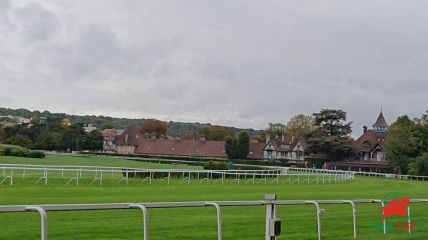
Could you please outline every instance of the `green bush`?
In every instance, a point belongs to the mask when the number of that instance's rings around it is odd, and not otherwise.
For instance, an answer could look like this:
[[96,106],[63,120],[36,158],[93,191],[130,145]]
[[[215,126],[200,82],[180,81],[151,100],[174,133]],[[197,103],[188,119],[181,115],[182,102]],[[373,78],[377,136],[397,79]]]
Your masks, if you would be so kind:
[[28,155],[29,158],[45,158],[45,153],[41,151],[30,151]]
[[11,152],[11,156],[20,157],[28,157],[28,153],[31,152],[27,149],[23,148],[12,148]]
[[28,157],[28,155],[30,151],[27,149],[19,146],[13,145],[4,145],[0,144],[0,148],[2,151],[4,156],[11,156],[24,157]]
[[227,163],[224,161],[207,161],[209,162],[205,162],[203,166],[205,170],[227,170]]

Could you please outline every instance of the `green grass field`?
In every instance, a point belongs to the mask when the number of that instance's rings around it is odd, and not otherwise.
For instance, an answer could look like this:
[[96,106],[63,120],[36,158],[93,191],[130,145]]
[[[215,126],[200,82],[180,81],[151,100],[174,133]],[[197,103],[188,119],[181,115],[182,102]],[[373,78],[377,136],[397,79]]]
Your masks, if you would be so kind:
[[[13,186],[0,185],[0,205],[29,204],[150,202],[159,201],[199,201],[232,200],[262,200],[265,193],[277,193],[279,199],[287,200],[296,199],[314,200],[319,199],[381,199],[389,192],[401,192],[413,198],[428,198],[428,182],[422,182],[359,177],[355,181],[346,183],[301,185],[236,183],[229,181],[225,184],[208,184],[193,180],[187,185],[176,179],[169,185],[156,179],[152,184],[146,183],[141,184],[139,179],[130,179],[129,185],[117,184],[117,177],[105,180],[103,186],[89,186],[90,179],[84,179],[79,186],[72,185],[66,186],[63,178],[50,178],[48,186],[33,184],[38,176],[31,174],[24,178],[15,177]],[[138,210],[111,210],[107,211],[48,212],[50,239],[142,239],[142,213]],[[214,208],[149,209],[150,239],[216,239],[216,217]],[[404,231],[389,232],[385,237],[381,231],[372,228],[382,220],[377,204],[362,204],[357,206],[358,239],[428,239],[428,203],[411,204],[413,221],[416,225],[416,232],[410,236]],[[265,212],[264,207],[222,207],[224,239],[263,239]],[[280,239],[316,239],[316,218],[314,206],[278,206],[278,214],[283,223],[283,230]],[[0,156],[0,163],[12,163],[74,165],[94,165],[151,168],[195,168],[183,165],[170,165],[138,162],[104,157],[69,157],[49,156],[44,160],[37,159],[15,158]],[[0,239],[39,239],[39,217],[37,213],[0,213]],[[322,231],[323,239],[352,239],[352,218],[350,205],[321,205],[326,210],[322,217]]]

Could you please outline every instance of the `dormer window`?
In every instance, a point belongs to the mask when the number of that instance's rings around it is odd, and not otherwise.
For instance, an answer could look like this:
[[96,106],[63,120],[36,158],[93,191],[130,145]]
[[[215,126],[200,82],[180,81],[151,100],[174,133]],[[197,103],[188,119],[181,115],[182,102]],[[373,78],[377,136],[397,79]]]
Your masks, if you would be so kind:
[[363,144],[363,148],[368,148],[369,146],[369,145],[368,141],[364,141]]

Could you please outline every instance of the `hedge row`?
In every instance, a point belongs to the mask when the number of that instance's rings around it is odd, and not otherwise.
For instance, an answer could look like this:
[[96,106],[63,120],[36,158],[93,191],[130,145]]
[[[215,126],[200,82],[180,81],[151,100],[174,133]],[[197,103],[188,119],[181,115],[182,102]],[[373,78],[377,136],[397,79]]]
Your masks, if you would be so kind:
[[39,158],[45,158],[45,153],[40,151],[35,151],[24,148],[20,146],[12,145],[8,145],[0,144],[0,156],[13,156],[20,157]]
[[204,163],[203,166],[205,170],[226,170],[228,169],[227,164],[227,162],[223,161],[208,161]]

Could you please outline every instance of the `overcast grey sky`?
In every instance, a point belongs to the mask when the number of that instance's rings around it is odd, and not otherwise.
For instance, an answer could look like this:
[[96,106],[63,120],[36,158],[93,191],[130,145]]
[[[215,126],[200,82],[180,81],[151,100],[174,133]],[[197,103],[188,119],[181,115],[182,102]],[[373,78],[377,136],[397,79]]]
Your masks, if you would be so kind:
[[265,128],[268,122],[284,122],[298,113],[310,114],[324,108],[339,108],[348,112],[349,120],[354,121],[354,134],[360,134],[362,125],[372,125],[382,107],[389,124],[400,114],[407,114],[413,117],[420,116],[428,107],[428,1],[360,0],[291,1],[283,0],[256,1],[250,0],[153,0],[115,1],[111,0],[27,1],[0,0],[0,106],[15,108],[19,107],[77,114],[100,114],[120,117],[157,118],[165,120],[209,122],[240,127]]

